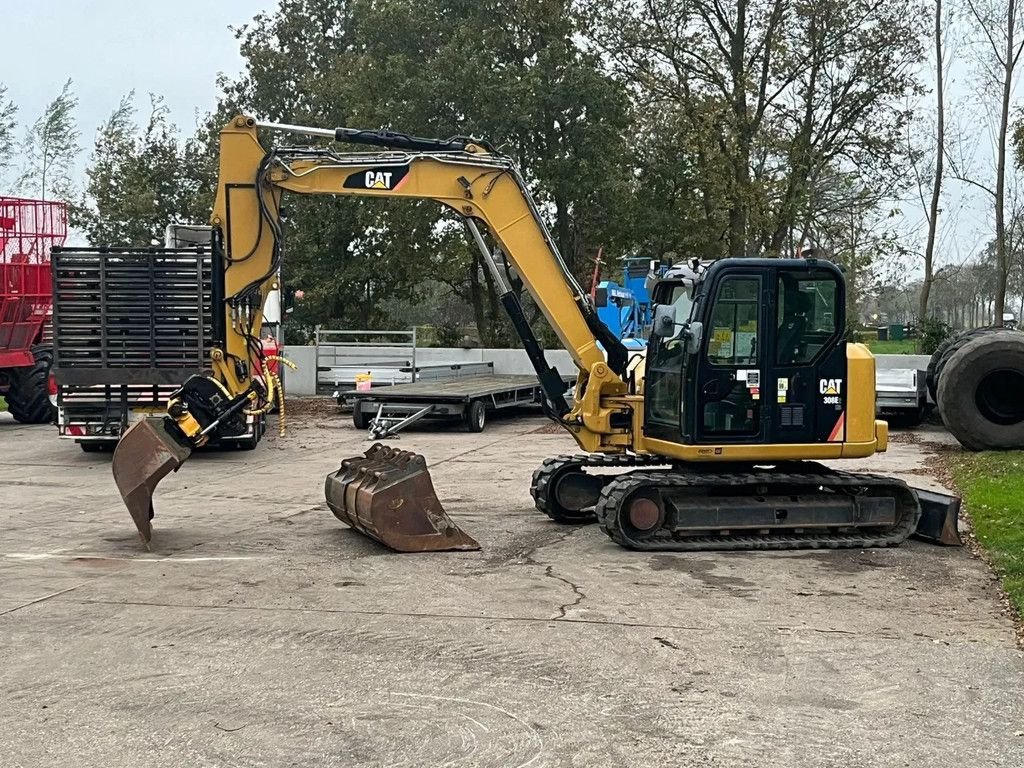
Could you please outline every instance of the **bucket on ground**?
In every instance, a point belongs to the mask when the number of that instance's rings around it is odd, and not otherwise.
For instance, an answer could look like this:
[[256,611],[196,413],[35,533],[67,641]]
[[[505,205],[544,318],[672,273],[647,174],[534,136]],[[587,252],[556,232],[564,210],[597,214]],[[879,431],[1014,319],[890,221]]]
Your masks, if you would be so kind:
[[326,502],[337,518],[353,528],[398,552],[414,552],[480,549],[480,545],[449,518],[437,497],[423,456],[376,443],[362,455],[344,459],[339,470],[327,476],[325,484]]

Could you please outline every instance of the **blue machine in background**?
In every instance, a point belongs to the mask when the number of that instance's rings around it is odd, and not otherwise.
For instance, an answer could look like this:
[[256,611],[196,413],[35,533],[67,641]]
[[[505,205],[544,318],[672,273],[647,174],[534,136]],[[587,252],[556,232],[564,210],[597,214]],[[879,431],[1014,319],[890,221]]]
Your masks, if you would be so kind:
[[661,276],[668,267],[650,259],[633,257],[623,260],[622,283],[606,280],[598,283],[595,296],[598,318],[631,349],[645,349],[652,320],[652,303],[647,283],[650,275]]

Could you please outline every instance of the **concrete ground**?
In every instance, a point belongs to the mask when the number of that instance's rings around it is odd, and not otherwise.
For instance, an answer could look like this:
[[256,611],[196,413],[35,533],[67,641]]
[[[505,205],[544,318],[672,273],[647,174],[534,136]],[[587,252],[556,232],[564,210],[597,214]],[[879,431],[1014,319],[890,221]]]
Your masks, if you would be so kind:
[[[492,423],[482,435],[449,430],[408,432],[399,445],[426,454],[447,510],[484,545],[481,552],[397,556],[339,524],[322,503],[322,477],[368,444],[344,416],[296,417],[286,440],[270,439],[253,452],[200,454],[158,491],[154,552],[144,553],[110,478],[109,455],[84,454],[46,427],[22,428],[0,415],[0,720],[0,764],[7,766],[532,766],[1024,766],[1024,662],[985,567],[966,552],[913,542],[892,551],[647,555],[619,549],[593,526],[570,528],[550,524],[532,508],[527,485],[541,458],[574,448],[566,436],[535,432],[545,424],[538,416]],[[883,456],[852,465],[920,480],[929,456],[921,446],[902,443]]]

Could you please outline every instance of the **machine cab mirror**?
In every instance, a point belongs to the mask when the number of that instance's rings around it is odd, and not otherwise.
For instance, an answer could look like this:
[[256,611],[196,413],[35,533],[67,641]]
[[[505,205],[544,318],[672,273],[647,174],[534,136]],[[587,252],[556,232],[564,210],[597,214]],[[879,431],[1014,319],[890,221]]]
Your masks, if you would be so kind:
[[653,322],[651,331],[653,335],[663,338],[669,338],[675,335],[676,329],[676,306],[673,304],[659,304],[654,309]]

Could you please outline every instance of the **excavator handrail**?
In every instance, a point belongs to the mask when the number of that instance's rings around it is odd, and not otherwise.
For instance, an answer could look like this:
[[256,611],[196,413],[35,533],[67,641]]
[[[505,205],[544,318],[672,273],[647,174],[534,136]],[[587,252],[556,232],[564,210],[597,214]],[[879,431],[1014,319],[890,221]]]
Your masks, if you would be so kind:
[[383,129],[379,130],[342,127],[329,129],[265,121],[255,121],[255,127],[264,129],[333,139],[334,141],[341,142],[387,146],[417,151],[444,151],[459,152],[472,144],[492,153],[496,153],[493,147],[487,140],[466,136],[455,136],[445,139],[419,137],[404,133]]

